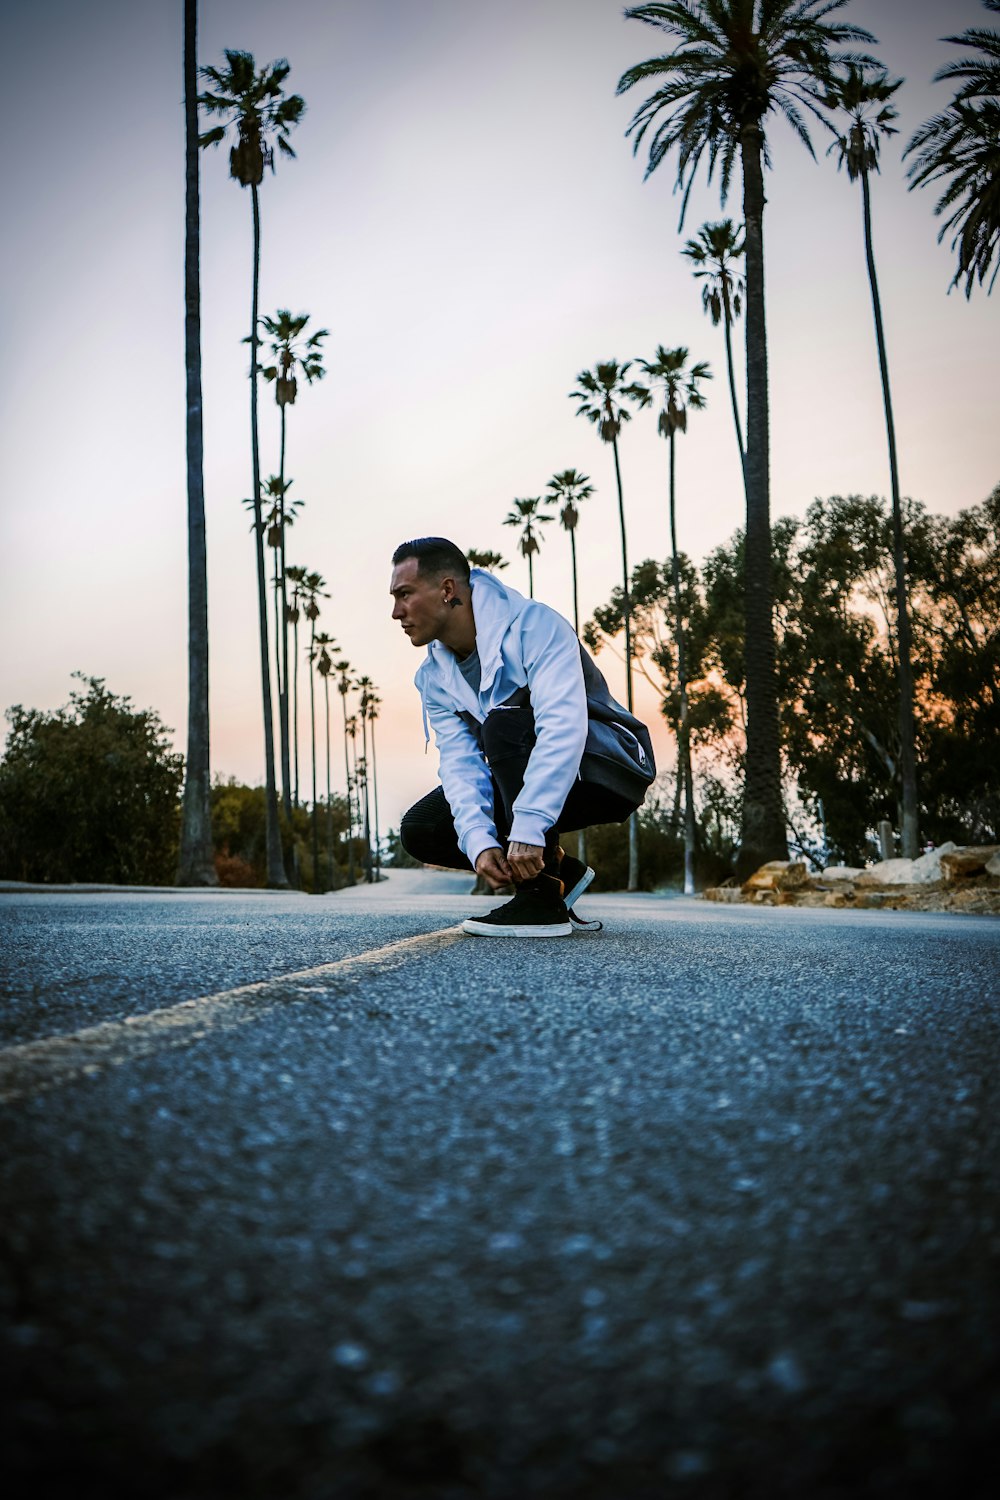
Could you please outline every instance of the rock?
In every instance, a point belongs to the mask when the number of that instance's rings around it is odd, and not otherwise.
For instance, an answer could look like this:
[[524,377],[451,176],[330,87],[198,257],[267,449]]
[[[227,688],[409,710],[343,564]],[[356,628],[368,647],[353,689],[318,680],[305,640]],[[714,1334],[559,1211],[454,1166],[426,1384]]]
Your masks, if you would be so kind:
[[822,871],[820,878],[825,881],[839,880],[844,881],[852,881],[862,874],[862,869],[858,867],[840,866],[829,866]]
[[799,890],[808,884],[808,876],[805,863],[800,861],[771,861],[762,866],[744,882],[742,890],[746,893]]
[[916,884],[914,871],[915,861],[904,858],[894,858],[879,862],[863,870],[854,882],[857,886],[863,888]]
[[988,864],[995,856],[1000,855],[1000,846],[992,845],[959,848],[941,855],[941,868],[945,881],[949,883],[985,873]]
[[706,889],[703,894],[705,899],[716,902],[735,904],[744,900],[743,891],[737,886],[725,886]]
[[920,884],[929,884],[942,879],[942,857],[956,849],[954,842],[948,841],[940,846],[930,850],[912,862],[913,866],[913,883]]
[[995,878],[1000,877],[1000,852],[992,856],[987,862],[985,868],[986,874]]
[[841,908],[853,903],[853,892],[831,891],[825,893],[822,904],[826,907],[837,908]]

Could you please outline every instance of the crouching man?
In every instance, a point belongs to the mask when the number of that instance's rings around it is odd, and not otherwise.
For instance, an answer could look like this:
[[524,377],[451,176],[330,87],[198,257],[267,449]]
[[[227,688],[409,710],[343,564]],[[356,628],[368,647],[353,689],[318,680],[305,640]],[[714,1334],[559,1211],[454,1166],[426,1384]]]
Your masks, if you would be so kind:
[[603,677],[566,620],[550,607],[523,596],[486,571],[470,567],[461,550],[445,538],[431,537],[404,543],[393,553],[392,615],[415,647],[426,647],[426,657],[414,677],[438,748],[441,786],[411,807],[401,820],[400,839],[408,854],[426,863],[478,872],[494,891],[514,884],[514,896],[498,909],[463,923],[466,933],[502,937],[560,937],[599,924],[577,919],[573,905],[594,878],[594,871],[562,852],[559,835],[602,823],[625,821],[642,801],[656,771],[647,728],[611,697]]

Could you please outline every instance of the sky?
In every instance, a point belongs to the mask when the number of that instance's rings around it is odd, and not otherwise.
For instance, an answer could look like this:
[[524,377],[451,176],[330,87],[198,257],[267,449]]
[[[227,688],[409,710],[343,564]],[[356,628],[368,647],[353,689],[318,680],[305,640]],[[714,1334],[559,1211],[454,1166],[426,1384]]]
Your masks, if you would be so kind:
[[[651,358],[657,344],[687,346],[716,376],[678,449],[678,545],[698,562],[741,524],[744,502],[726,385],[722,334],[705,315],[681,245],[706,221],[740,214],[738,181],[728,206],[699,178],[681,237],[670,161],[648,179],[623,134],[641,93],[614,97],[623,69],[660,51],[659,34],[604,0],[201,0],[199,60],[219,63],[227,46],[292,64],[287,86],[307,101],[295,151],[262,186],[261,311],[289,308],[328,330],[325,380],[302,390],[288,420],[288,473],[305,505],[290,536],[289,559],[323,574],[330,590],[318,623],[383,697],[377,744],[382,831],[436,781],[411,677],[421,658],[390,620],[389,555],[401,539],[433,533],[510,558],[503,580],[527,592],[527,568],[503,519],[515,498],[540,494],[553,473],[574,466],[596,486],[578,527],[581,614],[587,617],[621,579],[613,456],[567,398],[579,371],[608,359]],[[0,46],[12,60],[3,94],[5,223],[0,258],[5,357],[0,364],[0,434],[9,476],[0,512],[3,569],[0,704],[51,709],[67,701],[77,670],[158,711],[183,750],[187,715],[185,412],[183,328],[184,172],[182,0],[4,0]],[[951,97],[931,75],[957,51],[938,39],[989,19],[979,0],[851,0],[843,15],[875,33],[879,55],[898,77],[899,135],[886,146],[872,197],[903,491],[944,515],[980,503],[1000,479],[996,425],[1000,295],[947,293],[953,256],[937,239],[933,192],[907,192],[900,154],[913,129]],[[814,129],[815,162],[781,122],[771,124],[765,241],[770,371],[772,516],[802,515],[815,496],[888,493],[888,466],[858,190],[827,156],[823,127]],[[250,195],[229,178],[227,148],[202,154],[202,318],[213,773],[260,783],[263,766],[253,547],[242,499],[250,493],[248,354],[251,272]],[[648,411],[634,418],[620,441],[630,562],[668,556],[667,450]],[[535,567],[536,596],[572,615],[569,538],[552,524]],[[278,411],[266,385],[260,402],[263,475],[278,471]],[[664,765],[673,759],[653,693],[640,686],[637,700]],[[613,692],[624,698],[623,668],[601,655]]]

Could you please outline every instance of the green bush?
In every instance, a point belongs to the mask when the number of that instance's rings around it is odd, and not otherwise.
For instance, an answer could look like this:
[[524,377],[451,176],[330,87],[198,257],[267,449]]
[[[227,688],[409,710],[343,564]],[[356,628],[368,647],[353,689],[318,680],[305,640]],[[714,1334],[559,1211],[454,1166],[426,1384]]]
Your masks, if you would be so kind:
[[50,713],[14,706],[7,713],[10,730],[0,773],[0,871],[4,878],[45,882],[169,883],[174,879],[179,833],[179,800],[184,758],[171,749],[164,726],[154,710],[136,710],[129,699],[109,693],[103,680],[76,674],[87,690],[72,692],[69,704]]

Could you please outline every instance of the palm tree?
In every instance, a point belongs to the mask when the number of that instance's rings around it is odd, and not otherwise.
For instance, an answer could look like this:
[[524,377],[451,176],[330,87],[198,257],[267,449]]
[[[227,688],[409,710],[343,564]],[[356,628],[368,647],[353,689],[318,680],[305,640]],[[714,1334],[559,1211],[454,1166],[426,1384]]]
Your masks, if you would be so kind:
[[[352,772],[352,783],[355,789],[357,820],[359,830],[363,829],[363,821],[361,807],[361,782],[359,770],[357,744],[357,714],[351,714],[346,721],[346,734],[350,744],[350,748]],[[353,858],[350,866],[353,870]]]
[[[1000,244],[1000,32],[979,26],[943,39],[956,45],[978,49],[978,54],[949,63],[935,74],[935,81],[958,78],[965,81],[948,108],[918,128],[903,154],[918,153],[908,169],[911,189],[949,178],[934,210],[937,217],[947,213],[938,237],[940,242],[948,231],[954,230],[950,248],[959,254],[952,287],[965,278],[965,293],[968,300],[976,280],[982,286]],[[982,0],[987,9],[1000,13],[1000,0]],[[1000,257],[987,289],[991,293],[1000,269]]]
[[346,659],[336,663],[335,669],[338,674],[338,690],[342,699],[344,732],[345,770],[348,822],[348,878],[351,886],[355,885],[355,871],[353,841],[354,835],[354,825],[351,769],[348,748],[349,731],[348,726],[347,697],[351,689],[350,673],[350,664]]
[[884,329],[872,238],[870,175],[878,172],[881,140],[897,133],[893,123],[898,115],[890,101],[903,80],[891,80],[885,69],[867,70],[851,66],[828,87],[825,100],[829,108],[847,115],[848,130],[837,137],[829,149],[838,151],[838,169],[845,166],[850,181],[861,181],[865,251],[870,287],[885,415],[890,470],[899,670],[899,702],[900,766],[902,799],[901,842],[903,857],[914,859],[919,855],[919,816],[915,740],[912,644],[897,452]]
[[301,612],[302,586],[306,577],[306,571],[304,567],[288,565],[285,570],[286,579],[293,585],[291,600],[286,609],[286,621],[293,626],[293,648],[292,657],[294,665],[292,675],[293,684],[292,705],[292,735],[294,762],[294,779],[293,802],[297,808],[299,801],[299,753],[298,674],[299,655],[298,646],[298,624]]
[[[782,797],[774,633],[770,581],[769,432],[763,238],[764,166],[771,164],[764,125],[768,113],[780,112],[814,155],[802,111],[819,115],[823,88],[831,76],[833,45],[874,39],[862,28],[825,19],[847,0],[670,0],[629,8],[624,14],[661,29],[670,39],[669,51],[625,71],[616,90],[621,94],[647,79],[660,85],[637,110],[629,126],[636,152],[653,123],[646,177],[677,148],[677,185],[684,187],[680,227],[699,164],[707,156],[709,180],[718,165],[724,204],[738,152],[741,161],[746,255],[747,440],[744,470],[747,510],[745,557],[746,678],[748,714],[739,874],[749,874],[764,860],[788,857]],[[850,53],[843,61],[873,63],[869,57]]]
[[375,877],[376,881],[381,880],[381,861],[377,781],[377,768],[375,738],[375,721],[379,717],[378,710],[382,701],[372,687],[367,693],[367,717],[370,728],[371,776],[374,810],[374,833]]
[[[274,317],[262,317],[261,324],[270,339],[270,351],[277,363],[261,368],[264,379],[274,383],[276,399],[280,414],[280,444],[279,479],[285,487],[286,449],[286,407],[295,403],[298,387],[296,370],[311,384],[325,375],[320,344],[329,335],[326,329],[319,330],[302,340],[310,316],[303,313],[294,318],[287,309],[279,309]],[[278,616],[281,622],[281,647],[279,680],[279,728],[283,786],[287,812],[289,808],[290,765],[288,679],[289,650],[285,575],[286,553],[283,527],[280,534],[280,560],[281,598]]]
[[[315,622],[320,613],[319,598],[328,596],[324,590],[325,580],[317,572],[307,572],[301,586],[301,592],[305,602],[303,611],[310,624],[310,637],[307,649],[308,660],[311,668],[317,662]],[[318,795],[317,778],[315,704],[315,685],[313,671],[310,669],[310,708],[312,767],[312,844],[314,889],[318,889],[319,875],[317,801]]]
[[[282,701],[287,712],[287,674],[288,670],[287,644],[289,618],[285,564],[286,542],[286,528],[294,524],[296,514],[305,502],[299,499],[289,502],[288,493],[293,481],[272,475],[262,487],[262,498],[269,506],[264,522],[266,540],[274,555],[272,586],[274,597],[275,669],[278,688],[280,718]],[[287,745],[282,745],[282,791],[286,818],[291,817],[292,797],[290,765]],[[287,724],[282,732],[283,738],[287,740]]]
[[214,862],[211,820],[209,733],[209,663],[206,544],[203,469],[203,437],[200,332],[200,218],[197,94],[197,0],[185,0],[183,69],[184,77],[186,201],[185,248],[185,351],[188,532],[188,733],[177,884],[188,886],[218,884]]
[[730,395],[741,464],[745,465],[745,448],[735,382],[732,349],[732,323],[740,316],[745,289],[743,277],[735,265],[744,255],[745,247],[742,228],[736,230],[731,218],[714,223],[707,223],[702,226],[696,238],[689,240],[681,253],[691,261],[695,278],[701,280],[703,306],[715,326],[723,321]]
[[491,571],[504,569],[509,565],[499,552],[472,548],[467,551],[466,556],[470,565]]
[[589,476],[577,473],[576,469],[568,469],[554,475],[547,485],[547,489],[552,492],[550,498],[553,503],[561,504],[559,518],[563,527],[569,534],[571,544],[574,626],[579,637],[578,585],[575,533],[579,518],[579,504],[594,494],[594,488],[589,482]]
[[703,409],[707,403],[698,386],[703,381],[712,378],[709,366],[702,362],[687,368],[688,350],[682,346],[668,351],[662,345],[657,347],[653,361],[639,361],[650,382],[662,392],[663,406],[658,419],[658,433],[669,441],[669,507],[675,635],[680,706],[678,741],[678,760],[679,780],[683,782],[685,807],[684,830],[685,860],[684,893],[694,895],[694,861],[696,830],[691,756],[685,632],[683,622],[679,553],[677,543],[675,473],[675,438],[677,433],[686,431],[688,409]]
[[372,865],[371,833],[368,769],[368,697],[374,686],[369,676],[360,676],[355,685],[360,694],[359,714],[362,738],[361,783],[363,790],[363,834],[365,846],[365,861],[366,881],[371,884],[373,880]]
[[254,504],[261,676],[265,748],[265,800],[268,885],[288,887],[282,855],[275,779],[272,706],[268,642],[258,428],[258,344],[260,241],[259,188],[267,165],[274,169],[274,141],[284,154],[295,157],[287,136],[306,108],[300,95],[283,96],[282,85],[291,68],[282,59],[258,71],[251,53],[225,50],[226,68],[203,67],[200,74],[213,86],[197,100],[208,113],[223,117],[223,122],[199,137],[201,147],[218,145],[232,128],[237,140],[230,152],[230,176],[251,190],[253,245],[250,347],[252,499]]
[[[623,576],[623,609],[627,703],[629,711],[633,711],[631,610],[630,603],[626,529],[618,445],[618,438],[622,425],[632,417],[625,402],[644,402],[648,394],[644,386],[626,380],[632,362],[620,366],[616,359],[596,364],[594,371],[583,370],[577,378],[577,388],[568,395],[578,402],[576,415],[585,417],[596,425],[602,441],[612,446],[618,498]],[[638,829],[637,814],[633,813],[629,820],[629,861],[628,890],[638,890]]]
[[326,803],[327,887],[332,888],[334,884],[333,875],[333,841],[332,818],[331,762],[329,687],[329,677],[333,664],[328,648],[338,649],[332,637],[325,633],[316,633],[315,644],[319,651],[316,666],[323,680],[325,704]]
[[534,528],[551,521],[552,517],[543,513],[540,507],[549,502],[541,497],[514,499],[514,508],[505,518],[503,524],[522,528],[518,544],[519,551],[527,559],[529,568],[529,597],[533,598],[533,555],[540,550],[540,539]]

